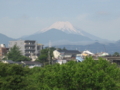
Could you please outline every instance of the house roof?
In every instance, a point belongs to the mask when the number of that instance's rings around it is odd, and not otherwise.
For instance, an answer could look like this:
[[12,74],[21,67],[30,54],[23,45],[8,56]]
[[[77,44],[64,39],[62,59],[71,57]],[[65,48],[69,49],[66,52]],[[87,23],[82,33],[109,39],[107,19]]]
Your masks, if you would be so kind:
[[7,61],[5,62],[12,63],[16,63],[14,61],[10,60],[2,60],[2,62]]
[[40,45],[45,46],[42,44],[37,44]]
[[37,40],[24,40],[26,42],[27,41],[29,41],[32,42],[30,41],[34,42]]
[[26,65],[37,64],[42,64],[39,62],[33,61],[35,62],[31,61],[23,61],[20,63],[28,64]]

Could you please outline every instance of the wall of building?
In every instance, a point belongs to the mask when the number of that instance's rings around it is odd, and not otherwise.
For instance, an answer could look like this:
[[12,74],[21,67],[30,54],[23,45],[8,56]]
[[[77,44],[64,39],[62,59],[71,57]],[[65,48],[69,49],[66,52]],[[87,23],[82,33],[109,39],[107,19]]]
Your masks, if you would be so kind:
[[0,57],[1,57],[5,56],[7,52],[7,48],[0,47]]
[[25,44],[23,40],[19,40],[17,41],[9,41],[8,47],[11,48],[15,45],[17,45],[20,49],[22,54],[25,55],[25,47],[24,46]]
[[38,45],[38,43],[34,40],[20,40],[16,41],[9,41],[9,46],[8,44],[9,48],[11,48],[15,45],[17,45],[20,49],[23,55],[30,57],[33,55],[35,56],[39,55],[41,49],[42,50],[43,49],[43,45]]

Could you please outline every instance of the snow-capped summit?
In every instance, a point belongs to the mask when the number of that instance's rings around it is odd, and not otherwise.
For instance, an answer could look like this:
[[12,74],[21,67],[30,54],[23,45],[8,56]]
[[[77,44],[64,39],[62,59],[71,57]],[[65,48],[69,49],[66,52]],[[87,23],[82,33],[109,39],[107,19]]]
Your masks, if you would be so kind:
[[68,33],[80,34],[83,35],[80,31],[76,30],[70,22],[57,22],[53,24],[49,27],[41,30],[40,32],[45,32],[50,30],[53,29],[61,30],[62,31]]
[[53,24],[49,27],[41,30],[33,34],[23,38],[23,40],[38,40],[36,41],[40,42],[44,44],[46,44],[49,42],[47,41],[52,41],[52,43],[55,42],[53,43],[58,45],[59,43],[60,45],[63,44],[63,45],[66,44],[73,44],[77,43],[76,44],[80,43],[84,44],[81,42],[85,42],[86,45],[86,42],[93,42],[95,40],[102,40],[100,39],[99,38],[84,31],[78,28],[77,30],[70,22],[57,22]]

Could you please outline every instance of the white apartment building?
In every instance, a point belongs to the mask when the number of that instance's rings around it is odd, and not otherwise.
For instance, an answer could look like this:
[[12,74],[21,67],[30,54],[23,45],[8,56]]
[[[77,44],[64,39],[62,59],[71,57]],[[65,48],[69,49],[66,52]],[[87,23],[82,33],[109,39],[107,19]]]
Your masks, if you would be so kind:
[[[42,44],[38,44],[35,40],[18,40],[14,41],[9,41],[8,47],[11,48],[15,45],[17,45],[20,49],[22,54],[25,56],[29,57],[33,59],[34,57],[35,59],[40,55],[40,51],[43,49],[43,45]],[[9,48],[9,50],[10,50],[10,49]]]

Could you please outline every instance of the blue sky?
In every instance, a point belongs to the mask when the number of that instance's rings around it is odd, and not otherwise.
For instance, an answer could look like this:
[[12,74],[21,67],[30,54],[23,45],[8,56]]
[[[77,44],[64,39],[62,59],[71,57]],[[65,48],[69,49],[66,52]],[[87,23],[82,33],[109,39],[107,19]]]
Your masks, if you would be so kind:
[[0,0],[0,33],[2,33],[10,37],[17,38],[25,35],[29,35],[35,33],[40,30],[44,28],[48,27],[52,24],[58,21],[68,21],[74,25],[74,26],[83,30],[87,32],[102,38],[112,40],[120,40],[120,34],[119,36],[120,30],[120,0]]

